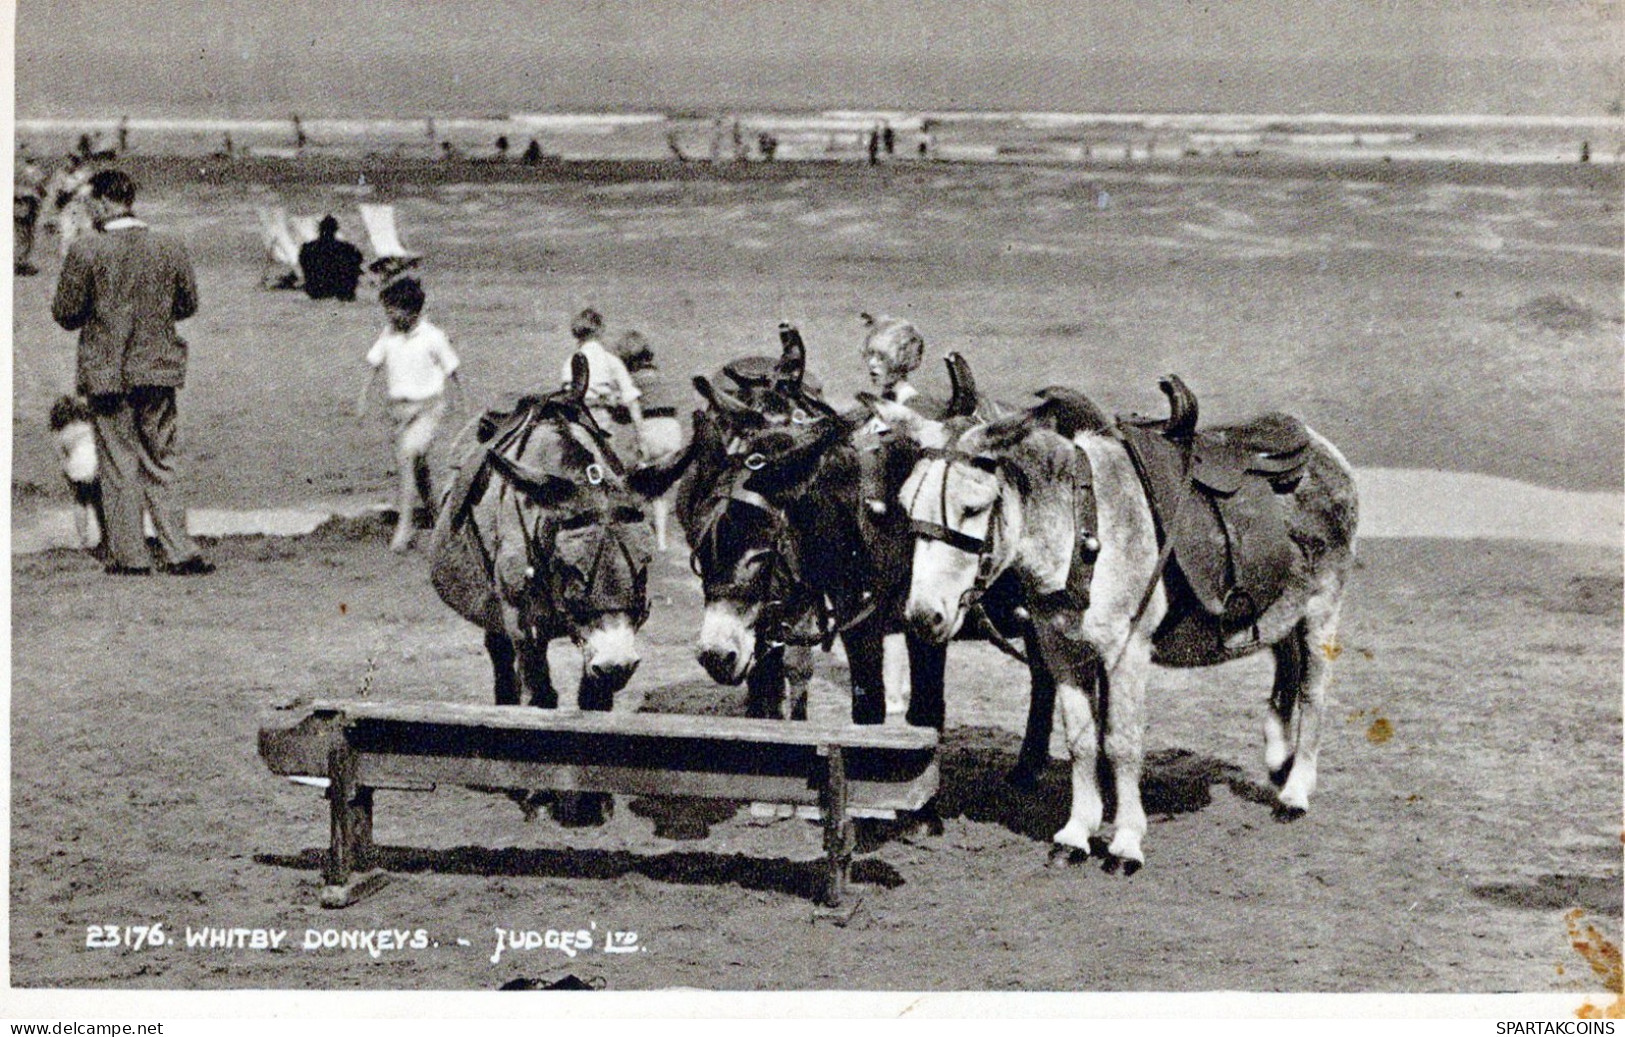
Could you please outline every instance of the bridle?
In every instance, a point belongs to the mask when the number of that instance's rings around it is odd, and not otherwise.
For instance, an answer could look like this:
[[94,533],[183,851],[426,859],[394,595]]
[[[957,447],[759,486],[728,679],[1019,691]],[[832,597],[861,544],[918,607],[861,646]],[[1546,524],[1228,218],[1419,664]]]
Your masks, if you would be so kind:
[[[598,460],[584,466],[567,509],[542,500],[538,477],[515,458],[523,455],[532,433],[548,416],[544,404],[532,406],[530,412],[485,448],[482,465],[502,480],[525,545],[527,586],[534,596],[529,610],[534,617],[564,614],[577,626],[585,626],[600,614],[626,612],[635,629],[646,621],[650,608],[647,591],[649,558],[640,556],[629,536],[628,527],[642,525],[643,510],[623,500],[624,467],[597,426],[572,420],[568,414],[551,415],[568,437],[577,427],[596,444]],[[590,530],[596,532],[587,563],[580,567],[566,560],[558,549],[560,534]],[[494,555],[475,523],[470,523],[488,575],[496,572]],[[607,589],[617,565],[624,567],[618,593]],[[527,519],[524,503],[534,506]]]
[[1004,552],[1006,536],[1002,486],[990,507],[987,530],[981,537],[946,526],[948,514],[947,492],[948,476],[954,464],[961,463],[996,477],[1000,476],[1001,463],[993,458],[948,448],[922,447],[923,460],[944,463],[938,498],[938,513],[943,517],[941,522],[918,518],[917,507],[924,490],[925,479],[921,479],[906,507],[910,528],[916,537],[941,542],[977,558],[977,572],[972,585],[960,595],[959,605],[962,612],[975,607],[1002,570],[998,559]]
[[[722,597],[759,603],[757,628],[768,643],[830,647],[835,637],[871,617],[879,601],[873,594],[849,615],[840,616],[828,597],[805,578],[799,533],[786,508],[746,484],[771,462],[767,454],[749,450],[741,439],[729,442],[726,455],[737,459],[734,470],[719,481],[711,496],[711,504],[695,538],[689,566],[704,582],[707,599]],[[726,566],[725,519],[730,513],[741,509],[758,517],[766,532],[761,548],[764,557],[759,569],[746,582],[724,583],[716,574]],[[803,621],[811,616],[811,628]]]

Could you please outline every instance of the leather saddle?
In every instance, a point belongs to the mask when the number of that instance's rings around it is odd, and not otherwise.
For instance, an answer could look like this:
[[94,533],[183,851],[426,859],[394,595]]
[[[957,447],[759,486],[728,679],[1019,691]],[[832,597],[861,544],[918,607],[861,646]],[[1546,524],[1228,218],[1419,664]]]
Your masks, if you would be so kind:
[[[1191,602],[1218,624],[1220,637],[1248,627],[1278,598],[1288,578],[1295,553],[1277,495],[1290,494],[1298,485],[1309,457],[1307,428],[1299,419],[1279,412],[1266,413],[1245,423],[1197,429],[1197,399],[1175,374],[1158,383],[1171,404],[1168,418],[1121,417],[1117,427],[1146,488],[1161,543],[1170,553],[1168,570],[1188,592]],[[1179,608],[1170,611],[1169,622],[1175,622]]]

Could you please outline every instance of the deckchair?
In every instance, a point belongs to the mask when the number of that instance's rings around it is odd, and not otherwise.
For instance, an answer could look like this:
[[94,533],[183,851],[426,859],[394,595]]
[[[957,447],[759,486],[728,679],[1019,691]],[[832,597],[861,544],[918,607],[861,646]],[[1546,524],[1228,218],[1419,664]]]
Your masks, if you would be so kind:
[[262,277],[262,284],[268,287],[298,288],[301,280],[299,257],[300,247],[317,236],[316,218],[312,217],[289,217],[283,207],[259,207],[257,211],[262,241],[266,251],[267,267]]
[[375,257],[367,268],[386,282],[420,263],[422,256],[404,247],[397,231],[394,206],[390,204],[376,204],[362,203],[358,207],[372,245]]

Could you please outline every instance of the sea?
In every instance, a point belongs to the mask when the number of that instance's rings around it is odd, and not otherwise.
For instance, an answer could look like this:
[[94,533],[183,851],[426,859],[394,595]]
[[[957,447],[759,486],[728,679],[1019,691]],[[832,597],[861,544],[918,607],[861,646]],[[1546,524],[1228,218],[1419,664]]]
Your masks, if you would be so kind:
[[1519,164],[1618,163],[1625,152],[1625,119],[1618,116],[1124,113],[1036,111],[933,111],[832,109],[797,111],[750,110],[516,113],[476,117],[236,118],[103,116],[87,118],[22,118],[16,122],[16,140],[29,153],[45,160],[79,148],[152,154],[284,157],[326,154],[503,160],[878,161],[917,160],[1025,164],[1174,163],[1187,159],[1280,159],[1336,163],[1434,161]]

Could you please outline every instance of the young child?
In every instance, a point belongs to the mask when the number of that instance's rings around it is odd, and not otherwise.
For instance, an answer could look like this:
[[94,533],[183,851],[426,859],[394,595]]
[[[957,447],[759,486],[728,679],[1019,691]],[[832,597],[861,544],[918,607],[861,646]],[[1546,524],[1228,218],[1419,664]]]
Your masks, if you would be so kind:
[[405,276],[388,284],[378,295],[389,324],[364,358],[372,371],[356,402],[357,417],[365,417],[369,395],[381,375],[384,379],[390,413],[394,423],[396,460],[399,468],[399,514],[390,549],[402,554],[411,548],[417,503],[431,510],[434,505],[427,454],[439,423],[447,408],[447,391],[461,392],[456,373],[460,362],[443,331],[421,316],[426,296],[419,280]]
[[104,523],[95,439],[90,406],[83,397],[64,395],[55,402],[50,411],[49,424],[63,473],[73,492],[77,507],[74,518],[77,535],[82,548],[92,550],[99,545],[103,535]]
[[641,439],[642,410],[641,393],[619,356],[605,345],[601,337],[604,325],[600,313],[590,308],[579,312],[571,321],[571,332],[577,344],[572,354],[564,360],[560,372],[560,385],[568,385],[571,381],[573,356],[579,354],[586,359],[588,366],[588,383],[585,400],[596,421],[618,444],[622,438],[616,427],[630,424],[635,437]]
[[[652,347],[638,331],[627,331],[617,343],[615,352],[625,366],[638,390],[642,411],[642,421],[638,428],[638,449],[641,461],[646,464],[667,460],[683,448],[683,429],[677,415],[676,400],[665,377],[656,364]],[[657,547],[663,553],[669,548],[667,532],[670,504],[663,496],[652,503]]]

